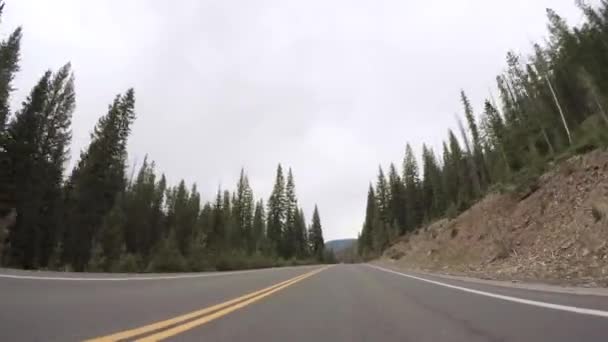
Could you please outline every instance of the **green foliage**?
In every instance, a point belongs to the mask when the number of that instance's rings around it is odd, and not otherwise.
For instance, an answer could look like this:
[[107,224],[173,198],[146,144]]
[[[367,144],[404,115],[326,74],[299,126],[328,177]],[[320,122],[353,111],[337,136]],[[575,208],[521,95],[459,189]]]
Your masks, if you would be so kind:
[[258,254],[248,256],[239,252],[235,252],[233,253],[225,253],[215,257],[215,268],[219,271],[225,271],[242,269],[263,268],[274,267],[276,264],[276,259]]
[[93,249],[91,253],[91,257],[88,263],[86,268],[87,272],[102,272],[107,271],[107,259],[104,254],[103,247],[97,243],[93,243]]
[[309,253],[308,236],[306,228],[305,216],[304,212],[301,207],[295,214],[295,223],[294,227],[295,239],[295,244],[294,249],[296,259],[305,259],[309,257]]
[[109,108],[108,113],[99,120],[92,135],[92,140],[87,150],[82,153],[80,161],[71,174],[66,188],[67,212],[65,251],[65,259],[78,270],[82,270],[89,259],[92,246],[91,237],[97,235],[104,218],[112,208],[117,195],[125,190],[126,184],[125,175],[126,147],[131,125],[135,117],[134,110],[135,100],[132,88],[121,96],[117,96]]
[[446,197],[444,185],[442,181],[441,169],[432,150],[423,145],[422,152],[423,150],[423,179],[420,191],[422,211],[423,217],[427,218],[439,216],[445,209],[446,201]]
[[[179,249],[174,235],[171,235],[163,241],[161,241],[157,249],[153,254],[153,256],[146,270],[149,272],[182,272],[190,269],[205,270],[202,256],[198,253],[197,257],[202,259],[197,261],[191,260],[191,265],[189,265],[181,253]],[[191,255],[194,259],[195,254]]]
[[324,240],[320,218],[319,212],[317,206],[315,205],[311,224],[308,235],[308,240],[309,238],[311,256],[316,258],[318,260],[322,260],[323,256],[324,246]]
[[256,253],[252,255],[247,255],[236,251],[231,253],[226,253],[214,256],[214,260],[215,270],[220,271],[224,271],[250,269],[257,269],[274,267],[295,266],[311,265],[312,264],[318,263],[318,260],[312,259],[299,259],[293,258],[289,259],[277,258],[259,253]]
[[540,176],[540,171],[533,168],[527,168],[523,169],[516,174],[513,179],[513,183],[516,184],[515,191],[523,197],[521,198],[526,197],[538,189],[538,180]]
[[289,169],[285,191],[285,223],[281,241],[282,246],[280,250],[280,255],[284,258],[288,259],[294,256],[297,251],[302,249],[300,237],[301,232],[298,230],[299,218],[298,219],[299,210],[295,192],[295,187],[293,175],[291,169]]
[[111,265],[115,264],[124,252],[125,244],[125,233],[127,230],[127,221],[124,194],[119,194],[117,197],[113,206],[109,213],[104,217],[98,232],[98,243],[93,245],[93,249],[91,259],[95,259],[96,246],[101,250],[97,251],[102,255],[104,259],[100,265],[101,270],[108,271],[111,267]]
[[[0,142],[5,139],[4,134],[5,128],[10,112],[9,103],[10,93],[13,91],[12,82],[19,69],[20,51],[20,44],[22,36],[22,32],[21,28],[17,28],[6,40],[0,42]],[[4,7],[4,3],[0,1],[0,6]]]
[[[424,217],[421,207],[420,196],[421,191],[420,186],[419,171],[416,159],[411,146],[407,143],[403,166],[403,182],[405,197],[405,205],[403,208],[405,212],[405,225],[402,231],[411,231],[418,227],[422,221]],[[396,221],[399,224],[399,216],[395,217],[388,217],[384,224],[392,224]],[[388,196],[391,197],[392,193]]]
[[[56,243],[56,244],[49,258],[48,265],[47,265],[49,269],[54,270],[60,270],[62,265],[61,258],[61,257],[63,253],[63,248],[61,240],[60,242]],[[94,256],[95,252],[93,252]],[[0,262],[1,264],[1,259]]]
[[389,186],[384,173],[380,166],[376,186],[376,202],[378,211],[378,215],[381,220],[385,222],[389,221],[390,213],[390,191]]
[[[307,233],[304,212],[298,205],[293,174],[290,168],[286,184],[281,165],[277,168],[276,183],[265,210],[262,200],[256,202],[246,173],[243,169],[234,192],[219,189],[214,203],[202,203],[196,184],[189,186],[182,180],[177,186],[169,186],[164,175],[157,177],[154,163],[145,158],[134,180],[126,178],[127,144],[135,117],[135,97],[133,88],[115,97],[93,129],[90,143],[82,152],[72,172],[66,178],[65,169],[71,137],[71,119],[75,106],[74,78],[69,63],[56,72],[48,71],[44,73],[18,111],[11,113],[9,106],[12,83],[19,66],[22,31],[19,27],[0,43],[0,264],[25,268],[50,268],[59,270],[133,272],[168,272],[221,270],[307,264],[321,260],[323,251],[323,234],[316,206],[311,230]],[[0,0],[0,16],[5,6]]]
[[351,264],[360,263],[364,261],[364,259],[356,242],[350,247],[336,253],[336,258],[338,262],[343,263]]
[[1,265],[3,261],[4,249],[5,241],[8,235],[8,229],[2,226],[0,226],[0,265]]
[[141,271],[141,259],[139,256],[129,253],[124,253],[120,258],[116,264],[112,268],[112,272],[127,273],[136,273]]
[[394,218],[394,228],[397,233],[403,233],[408,225],[408,217],[405,215],[406,211],[402,209],[408,205],[406,196],[410,194],[410,193],[406,191],[406,187],[402,181],[394,164],[390,164],[388,183],[390,194],[390,198],[388,202],[388,215]]
[[266,217],[263,200],[261,200],[256,204],[255,208],[252,226],[252,238],[253,248],[252,250],[256,253],[265,253],[269,252],[267,241],[265,234],[266,232]]
[[[311,231],[307,233],[304,213],[298,205],[293,174],[290,168],[286,184],[281,165],[277,170],[276,186],[268,202],[267,214],[261,200],[256,202],[246,173],[243,169],[234,192],[219,189],[214,203],[202,203],[196,184],[189,186],[182,180],[177,186],[169,186],[164,175],[157,177],[154,163],[145,158],[135,178],[127,180],[127,144],[135,117],[135,97],[133,88],[116,97],[94,127],[89,145],[85,148],[70,175],[66,177],[64,173],[71,136],[71,118],[75,105],[74,82],[70,64],[66,65],[56,72],[45,71],[18,112],[11,113],[8,105],[14,76],[19,68],[21,29],[17,29],[0,44],[0,253],[2,264],[27,268],[73,269],[77,271],[162,272],[196,271],[266,267],[309,263],[322,257],[323,235],[316,207]],[[0,15],[4,5],[0,0]]]
[[374,252],[374,235],[378,233],[374,230],[375,218],[377,214],[377,207],[376,203],[375,192],[373,187],[370,183],[367,199],[365,221],[361,232],[358,238],[358,251],[359,255],[364,256],[368,256]]
[[[174,256],[174,260],[170,263],[169,267],[163,267],[157,268],[151,263],[149,266],[148,271],[157,272],[165,272],[163,271],[172,272],[184,271],[201,272],[215,270],[215,266],[214,266],[211,252],[207,249],[201,241],[197,241],[195,240],[186,259],[187,264],[182,264],[178,255]],[[157,258],[157,254],[156,252],[152,258]],[[161,263],[165,261],[159,260]]]
[[497,193],[499,194],[512,193],[516,191],[516,187],[511,184],[499,183],[495,183],[490,186],[488,190],[488,193]]
[[75,98],[71,68],[68,63],[56,73],[48,71],[44,74],[23,104],[22,109],[15,114],[8,126],[7,133],[8,137],[4,148],[13,172],[12,179],[14,183],[14,188],[20,190],[15,193],[15,206],[19,214],[16,223],[10,230],[11,250],[11,261],[16,266],[27,268],[45,267],[55,242],[62,219],[60,213],[62,202],[63,170],[71,137],[70,129],[71,119],[75,104]]
[[189,252],[190,242],[194,236],[200,209],[200,197],[195,184],[189,192],[186,187],[185,182],[182,180],[177,187],[172,190],[172,196],[168,208],[167,220],[168,224],[168,230],[175,234],[174,238],[180,253],[186,256]]
[[326,264],[335,264],[338,262],[336,257],[334,251],[330,249],[325,249],[323,253],[322,261]]
[[454,219],[458,216],[459,212],[459,211],[455,203],[452,203],[447,209],[445,215],[446,217],[450,219]]
[[[533,44],[533,54],[523,57],[511,51],[506,56],[507,67],[504,72],[496,77],[499,96],[499,104],[491,97],[484,102],[484,111],[478,120],[471,103],[463,90],[460,95],[467,127],[459,121],[460,142],[451,130],[443,146],[442,163],[437,162],[432,151],[424,145],[422,151],[422,179],[416,181],[415,160],[409,147],[406,151],[403,175],[400,186],[398,178],[390,175],[387,183],[381,167],[375,189],[370,188],[365,219],[358,243],[358,252],[362,256],[378,255],[389,245],[387,241],[393,238],[395,222],[400,226],[402,233],[412,231],[422,223],[444,216],[452,218],[468,208],[488,192],[518,192],[521,198],[528,196],[537,189],[539,176],[553,163],[559,162],[573,155],[608,145],[608,36],[608,2],[603,1],[595,7],[579,0],[578,5],[586,19],[579,27],[570,28],[564,19],[551,9],[547,10],[549,36],[547,45]],[[387,203],[392,203],[392,209],[387,211]],[[508,252],[501,244],[501,250]]]
[[210,215],[210,222],[209,227],[206,233],[206,238],[208,247],[218,253],[223,250],[226,244],[227,238],[227,232],[222,199],[222,194],[220,188],[218,190],[215,201],[211,210]]
[[608,146],[608,126],[600,114],[596,114],[590,116],[582,122],[580,126],[573,132],[574,143],[569,150],[576,154],[584,153],[600,147]]
[[125,245],[128,252],[143,255],[148,255],[154,243],[159,239],[160,233],[159,229],[163,196],[164,189],[158,189],[166,186],[156,182],[156,176],[154,170],[154,163],[148,163],[147,156],[144,160],[134,183],[130,184],[126,193],[124,201],[124,212],[129,212],[128,216],[125,215],[123,224]]
[[272,250],[278,255],[280,254],[282,239],[282,235],[285,230],[285,225],[287,209],[285,190],[285,182],[281,165],[279,164],[277,168],[276,178],[274,186],[268,202],[268,210],[267,233],[268,239]]
[[242,168],[237,187],[233,205],[233,215],[235,219],[235,229],[233,233],[232,245],[239,249],[244,250],[251,254],[254,251],[255,247],[255,239],[253,235],[253,219],[255,206],[253,194],[248,178],[245,172]]

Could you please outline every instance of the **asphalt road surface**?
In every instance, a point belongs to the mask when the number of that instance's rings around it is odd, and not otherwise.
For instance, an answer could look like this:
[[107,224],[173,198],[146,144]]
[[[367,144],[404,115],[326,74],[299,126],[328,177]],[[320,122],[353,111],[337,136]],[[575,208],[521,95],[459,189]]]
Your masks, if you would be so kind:
[[408,341],[608,341],[608,296],[559,293],[503,287],[425,275],[405,274],[368,265],[336,265],[203,274],[133,276],[0,271],[0,341],[159,341]]

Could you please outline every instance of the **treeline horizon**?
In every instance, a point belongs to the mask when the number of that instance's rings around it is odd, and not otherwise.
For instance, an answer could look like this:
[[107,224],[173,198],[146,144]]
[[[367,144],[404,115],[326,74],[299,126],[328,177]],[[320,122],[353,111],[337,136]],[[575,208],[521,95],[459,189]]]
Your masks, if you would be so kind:
[[584,14],[585,21],[579,27],[571,27],[553,10],[547,9],[549,36],[545,44],[533,44],[533,54],[523,57],[512,51],[507,54],[507,69],[496,77],[499,103],[490,95],[483,104],[483,110],[477,113],[463,90],[460,95],[467,127],[458,119],[459,137],[451,129],[439,155],[427,145],[422,145],[422,167],[420,171],[411,146],[407,143],[402,170],[391,164],[386,172],[380,167],[376,183],[369,185],[365,219],[358,240],[358,254],[364,258],[377,257],[401,235],[414,232],[421,227],[443,217],[454,218],[490,192],[518,192],[525,196],[535,190],[538,177],[555,163],[572,155],[608,146],[608,1],[604,0],[596,7],[578,0],[576,4]]
[[[76,101],[73,71],[69,63],[58,70],[45,72],[16,111],[11,111],[10,100],[13,80],[19,68],[22,28],[16,28],[0,45],[0,186],[0,265],[29,269],[44,269],[105,272],[172,272],[241,269],[304,264],[334,261],[332,253],[325,250],[319,210],[315,204],[310,224],[306,223],[305,215],[297,200],[294,177],[290,168],[284,176],[282,165],[278,165],[274,187],[267,203],[254,197],[246,172],[242,169],[234,191],[218,189],[214,201],[202,202],[196,183],[188,186],[183,180],[174,186],[169,185],[164,174],[157,174],[154,163],[146,157],[134,179],[127,179],[127,145],[135,115],[135,90],[130,89],[114,98],[93,129],[89,145],[81,151],[79,160],[67,175],[65,167],[71,142],[71,120],[76,108]],[[5,6],[0,0],[0,19]]]

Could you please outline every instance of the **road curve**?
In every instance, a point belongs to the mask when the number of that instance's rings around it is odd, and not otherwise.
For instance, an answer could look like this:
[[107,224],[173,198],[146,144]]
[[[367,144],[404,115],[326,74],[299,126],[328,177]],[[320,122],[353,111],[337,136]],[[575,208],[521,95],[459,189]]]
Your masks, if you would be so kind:
[[474,283],[425,275],[407,274],[369,265],[337,265],[273,269],[243,272],[175,275],[150,275],[134,277],[118,275],[61,274],[0,270],[0,341],[108,341],[117,340],[158,341],[437,341],[608,341],[608,296],[587,295],[547,292]]

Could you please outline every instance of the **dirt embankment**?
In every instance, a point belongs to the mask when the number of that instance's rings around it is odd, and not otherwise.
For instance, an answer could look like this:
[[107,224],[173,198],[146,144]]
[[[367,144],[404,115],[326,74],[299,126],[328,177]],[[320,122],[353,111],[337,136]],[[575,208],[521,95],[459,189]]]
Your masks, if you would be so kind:
[[608,286],[608,151],[597,150],[585,155],[573,157],[555,166],[552,171],[541,176],[536,190],[524,196],[513,194],[491,194],[453,220],[439,220],[413,234],[406,235],[384,253],[383,258],[403,268],[451,274],[468,275],[487,279],[544,281],[550,283],[598,286]]

